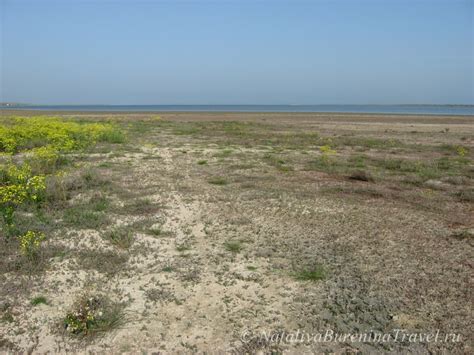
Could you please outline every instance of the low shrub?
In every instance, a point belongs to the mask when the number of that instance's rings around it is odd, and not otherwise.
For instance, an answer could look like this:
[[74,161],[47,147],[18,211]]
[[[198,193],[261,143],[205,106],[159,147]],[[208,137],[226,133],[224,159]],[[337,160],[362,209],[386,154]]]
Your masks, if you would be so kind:
[[109,299],[103,296],[97,295],[99,296],[83,296],[76,301],[71,310],[66,315],[63,320],[63,326],[67,333],[77,336],[92,336],[102,332],[116,328],[122,324],[124,320],[123,308],[122,305],[113,302]]

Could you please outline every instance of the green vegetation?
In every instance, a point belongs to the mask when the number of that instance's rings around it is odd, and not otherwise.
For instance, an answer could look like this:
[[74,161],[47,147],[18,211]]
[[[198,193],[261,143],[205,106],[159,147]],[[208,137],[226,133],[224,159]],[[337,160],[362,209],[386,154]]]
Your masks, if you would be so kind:
[[228,251],[234,253],[239,253],[243,248],[242,244],[240,242],[236,241],[228,241],[224,243],[224,248]]
[[91,208],[92,206],[88,204],[80,204],[69,208],[64,211],[63,221],[66,225],[81,229],[96,229],[106,224],[108,220],[107,216],[101,211],[97,211]]
[[106,197],[99,194],[94,196],[90,199],[89,204],[91,208],[94,212],[101,212],[106,211],[109,206],[109,202],[107,198]]
[[88,250],[81,250],[77,255],[77,260],[80,267],[85,270],[95,270],[101,273],[109,275],[113,275],[118,273],[124,268],[124,264],[128,261],[128,255],[122,252],[112,251]]
[[147,231],[151,234],[155,236],[159,236],[162,235],[162,231],[161,228],[157,227],[153,228],[151,228]]
[[333,139],[332,142],[333,146],[341,147],[345,146],[356,147],[384,149],[388,149],[406,146],[400,140],[396,139],[384,139],[369,137],[355,137],[357,136],[350,137],[344,136],[340,136]]
[[24,235],[19,236],[20,245],[20,249],[23,254],[29,258],[34,258],[39,251],[42,242],[45,238],[44,234],[40,232],[27,231]]
[[228,157],[234,152],[232,151],[234,150],[226,148],[228,149],[224,149],[218,152],[213,155],[214,157],[223,158]]
[[132,231],[127,227],[119,227],[105,233],[104,238],[109,241],[114,245],[122,249],[128,249],[133,245],[134,239]]
[[470,202],[470,203],[474,202],[474,188],[466,188],[456,193],[456,195],[460,201],[465,202]]
[[214,178],[207,179],[209,183],[215,185],[227,185],[228,183],[228,182],[225,178],[221,177],[214,177]]
[[366,163],[367,157],[363,155],[351,155],[347,160],[348,164],[352,167],[357,168],[364,168],[366,167]]
[[374,159],[370,162],[376,167],[381,168],[395,174],[413,174],[425,180],[461,173],[466,167],[467,169],[466,163],[463,159],[455,158],[444,157],[428,161],[401,159]]
[[111,330],[116,328],[123,324],[125,320],[123,312],[123,307],[121,304],[112,302],[111,300],[103,296],[88,296],[86,295],[77,300],[70,311],[66,315],[63,320],[63,326],[67,333],[76,336],[93,336],[103,332]]
[[152,213],[159,209],[159,206],[153,203],[150,199],[146,198],[139,198],[130,203],[126,204],[123,208],[121,212],[125,214],[140,215]]
[[[125,140],[123,133],[114,126],[107,123],[80,123],[52,117],[1,117],[0,122],[0,152],[2,156],[0,160],[0,211],[2,219],[2,232],[7,237],[17,237],[21,253],[28,258],[33,258],[39,253],[42,241],[47,237],[41,230],[26,230],[16,222],[16,212],[21,209],[27,209],[33,206],[38,210],[46,203],[56,198],[63,201],[67,199],[66,190],[59,183],[62,173],[58,170],[67,163],[66,155],[74,151],[80,151],[98,142],[121,143]],[[100,199],[92,205],[92,211],[83,209],[84,206],[78,206],[68,209],[64,218],[66,222],[77,226],[88,227],[96,227],[100,218],[97,212],[105,210],[107,206],[106,200]],[[51,187],[50,182],[54,182],[54,189],[46,187]],[[85,183],[89,182],[86,176]]]
[[[419,268],[432,273],[415,285],[406,285],[409,295],[419,289],[427,291],[433,278],[445,289],[444,279],[455,280],[457,289],[465,289],[468,271],[453,267],[453,254],[460,260],[468,260],[473,234],[469,224],[474,196],[471,140],[458,127],[448,134],[435,125],[417,125],[415,134],[408,125],[381,122],[373,125],[358,116],[348,123],[350,116],[301,115],[248,114],[255,122],[225,122],[228,116],[211,121],[207,112],[203,121],[166,113],[166,119],[140,118],[146,114],[83,114],[57,121],[83,128],[103,122],[112,132],[67,150],[46,136],[47,143],[22,144],[0,156],[0,185],[4,198],[0,237],[0,268],[5,286],[0,294],[0,324],[9,330],[3,338],[18,347],[31,345],[18,340],[23,328],[33,340],[51,326],[37,321],[53,302],[60,311],[59,324],[73,339],[53,337],[55,341],[64,341],[65,349],[74,349],[79,340],[124,325],[124,306],[134,316],[134,330],[142,332],[144,348],[153,342],[153,331],[163,326],[161,308],[171,315],[174,330],[190,329],[182,312],[199,302],[205,315],[218,306],[230,314],[228,326],[263,314],[261,322],[273,327],[275,316],[271,311],[277,303],[295,303],[292,315],[310,326],[315,319],[336,330],[352,329],[355,322],[364,329],[387,329],[393,325],[394,313],[408,315],[420,303],[407,297],[395,300],[379,275],[390,273],[394,265],[403,265],[394,276],[399,283]],[[436,314],[442,297],[432,292],[424,304],[426,312],[415,315],[426,325],[435,314],[442,329],[463,330],[468,318],[456,309],[466,304],[465,293],[450,292],[447,312]],[[125,340],[116,347],[107,336],[103,342],[91,343],[90,351],[137,352],[137,346]],[[184,349],[165,333],[162,348],[170,352]],[[264,294],[270,303],[258,305],[249,294]],[[90,290],[102,290],[123,303],[119,304]],[[423,254],[429,246],[430,257],[411,262],[413,255]],[[247,352],[271,350],[256,343]],[[206,343],[212,336],[212,329],[199,335]],[[73,299],[83,289],[91,295]],[[329,297],[322,300],[314,297],[322,292]],[[36,349],[48,349],[41,339]],[[447,313],[456,315],[450,321],[442,316]],[[368,258],[372,261],[369,268],[362,262]],[[392,253],[395,249],[409,253]],[[127,135],[131,143],[124,144]]]
[[296,272],[294,277],[298,280],[303,281],[317,281],[325,279],[327,275],[327,273],[325,269],[322,265],[316,265],[314,267]]
[[26,164],[16,165],[10,162],[6,165],[0,166],[0,176],[1,180],[0,191],[0,212],[3,218],[5,235],[10,237],[19,234],[19,230],[16,228],[15,219],[15,213],[17,209],[23,205],[33,203],[38,204],[41,202],[43,193],[45,189],[45,180],[44,176],[37,175],[37,176],[32,175],[30,167]]
[[43,296],[37,296],[31,300],[31,305],[36,306],[42,304],[48,304],[47,298]]
[[100,123],[83,123],[68,121],[60,118],[48,117],[31,117],[27,118],[21,117],[5,117],[1,119],[0,134],[0,151],[12,154],[22,152],[37,154],[40,147],[39,154],[47,157],[55,153],[63,153],[83,149],[98,142],[107,142],[112,143],[124,141],[123,133],[115,127],[109,124]]
[[269,164],[273,166],[278,170],[284,172],[292,171],[293,169],[292,167],[287,164],[284,160],[278,157],[271,154],[268,154],[264,155],[264,160],[266,160]]

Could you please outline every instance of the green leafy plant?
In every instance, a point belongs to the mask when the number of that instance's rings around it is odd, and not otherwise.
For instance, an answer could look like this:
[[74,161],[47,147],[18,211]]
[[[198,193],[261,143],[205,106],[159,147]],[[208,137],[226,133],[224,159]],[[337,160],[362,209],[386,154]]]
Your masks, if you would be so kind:
[[74,305],[71,311],[67,313],[63,321],[64,329],[70,334],[78,336],[89,336],[115,328],[122,324],[124,320],[122,305],[111,302],[108,298],[100,296],[94,296],[90,297],[84,296],[79,299]]

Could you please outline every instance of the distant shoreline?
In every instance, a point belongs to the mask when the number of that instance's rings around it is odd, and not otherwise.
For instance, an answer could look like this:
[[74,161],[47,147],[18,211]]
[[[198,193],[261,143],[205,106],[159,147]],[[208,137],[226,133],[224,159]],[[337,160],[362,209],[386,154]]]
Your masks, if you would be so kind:
[[474,105],[429,105],[415,104],[393,105],[38,105],[12,104],[8,106],[4,105],[0,106],[1,111],[8,110],[19,111],[23,110],[46,111],[58,112],[62,111],[69,112],[174,112],[250,112],[261,113],[265,112],[269,113],[273,112],[278,113],[317,113],[360,114],[382,114],[437,115],[453,115],[474,116]]

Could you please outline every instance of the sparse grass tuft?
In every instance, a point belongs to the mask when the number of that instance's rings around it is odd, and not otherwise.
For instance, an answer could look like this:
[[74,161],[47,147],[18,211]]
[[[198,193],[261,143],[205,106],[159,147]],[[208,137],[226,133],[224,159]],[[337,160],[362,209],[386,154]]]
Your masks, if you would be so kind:
[[89,188],[98,187],[102,188],[109,183],[100,173],[99,171],[94,168],[89,167],[84,169],[81,172],[81,177],[84,182],[85,187]]
[[145,293],[147,299],[152,302],[165,301],[175,301],[177,300],[173,293],[165,288],[159,287],[161,288],[155,288],[146,290]]
[[311,171],[318,171],[331,172],[333,169],[333,163],[327,159],[326,159],[321,156],[310,161],[306,164],[305,169]]
[[295,277],[297,280],[304,281],[317,281],[325,279],[327,275],[327,273],[325,269],[322,265],[317,265],[313,267],[312,268],[298,271],[295,273]]
[[196,163],[199,165],[206,165],[207,164],[207,160],[200,160]]
[[388,149],[398,147],[403,147],[404,145],[400,140],[396,139],[385,139],[366,137],[345,137],[342,136],[335,138],[334,143],[337,146],[349,146],[371,148],[384,149]]
[[7,302],[0,304],[0,323],[4,322],[7,323],[13,323],[15,320],[11,310],[11,304]]
[[133,245],[134,239],[132,231],[127,227],[120,227],[112,230],[104,234],[104,238],[109,241],[114,245],[122,249],[128,249]]
[[243,248],[242,244],[240,242],[234,241],[228,241],[224,243],[224,248],[228,251],[234,253],[239,253]]
[[168,230],[163,230],[162,228],[158,227],[153,227],[149,229],[148,228],[147,233],[152,235],[156,237],[165,237],[173,235],[173,232]]
[[228,184],[228,181],[222,177],[216,177],[208,179],[208,181],[210,184],[223,186]]
[[268,164],[272,165],[273,166],[280,171],[284,172],[288,172],[293,170],[293,168],[287,164],[284,160],[278,157],[271,154],[267,154],[264,156],[264,160],[268,162]]
[[469,240],[473,241],[474,239],[474,234],[472,231],[465,229],[466,230],[457,231],[451,234],[450,237],[461,240]]
[[117,251],[105,251],[89,250],[85,250],[78,253],[77,258],[79,265],[82,269],[88,270],[92,269],[105,274],[112,275],[122,271],[128,259],[128,256],[122,253],[118,253]]
[[456,195],[461,202],[474,202],[474,189],[472,188],[466,188],[456,193]]
[[42,296],[37,296],[31,300],[31,305],[35,306],[37,305],[44,304],[48,304],[46,297]]
[[187,126],[179,126],[174,129],[173,132],[176,135],[193,135],[200,132],[200,128],[199,127]]
[[182,244],[177,246],[176,245],[176,250],[180,252],[183,252],[191,249],[192,248],[188,245],[186,244]]
[[214,157],[223,158],[230,156],[233,152],[233,150],[231,149],[224,149],[218,152],[213,155]]
[[65,210],[63,218],[63,222],[68,226],[71,226],[80,229],[97,229],[107,223],[108,219],[104,213],[99,211],[94,210],[93,206],[85,204],[83,205],[79,205],[73,206]]
[[124,143],[126,142],[126,138],[123,132],[117,129],[111,129],[107,131],[103,133],[102,132],[101,141],[103,142],[115,144],[119,144]]
[[153,203],[150,199],[146,198],[140,198],[130,203],[125,205],[123,208],[123,213],[127,214],[140,215],[150,214],[155,212],[161,207],[158,205]]
[[153,227],[155,228],[150,228],[148,231],[148,233],[154,236],[158,236],[162,235],[162,229],[158,227]]
[[92,210],[96,212],[101,212],[106,211],[109,205],[109,202],[107,198],[100,194],[96,194],[89,200],[89,204],[90,204]]
[[361,169],[366,167],[366,161],[367,157],[364,155],[354,155],[356,156],[351,156],[348,158],[348,162],[350,166]]

